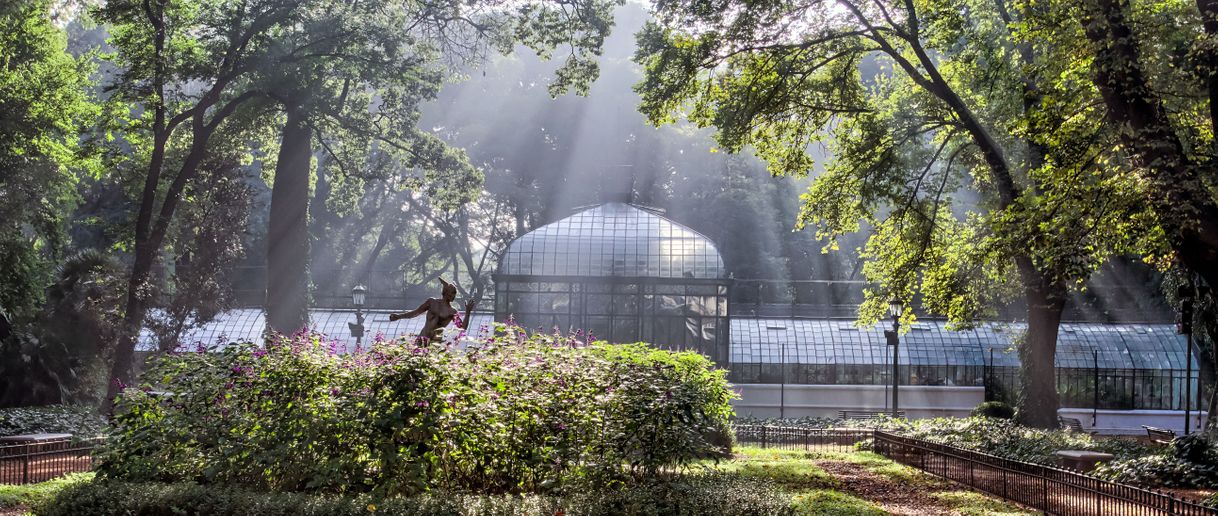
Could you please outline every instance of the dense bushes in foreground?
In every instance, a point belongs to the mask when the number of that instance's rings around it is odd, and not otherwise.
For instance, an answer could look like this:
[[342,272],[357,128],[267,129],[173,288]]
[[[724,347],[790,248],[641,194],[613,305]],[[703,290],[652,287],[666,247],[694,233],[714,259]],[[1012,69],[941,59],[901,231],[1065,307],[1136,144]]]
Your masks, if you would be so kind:
[[519,328],[500,326],[475,337],[461,336],[464,351],[451,350],[444,344],[417,344],[407,340],[378,341],[369,349],[344,354],[315,334],[299,334],[267,346],[237,345],[216,351],[165,355],[151,364],[144,376],[147,386],[125,391],[110,442],[100,455],[99,474],[106,478],[136,481],[222,483],[269,491],[371,492],[379,496],[407,495],[435,489],[481,492],[547,492],[573,480],[592,479],[608,484],[649,476],[717,452],[707,438],[726,429],[732,395],[722,373],[700,354],[659,351],[644,345],[585,344],[572,337],[529,335]]
[[580,491],[567,494],[485,495],[446,493],[430,493],[407,497],[378,498],[367,494],[335,495],[257,492],[238,488],[182,483],[176,484],[99,481],[69,486],[50,502],[36,509],[37,514],[48,516],[102,514],[176,515],[181,514],[286,516],[403,515],[433,516],[448,515],[488,516],[499,515],[691,515],[777,515],[790,513],[790,501],[769,482],[726,475],[688,475],[672,481],[646,481],[611,490]]

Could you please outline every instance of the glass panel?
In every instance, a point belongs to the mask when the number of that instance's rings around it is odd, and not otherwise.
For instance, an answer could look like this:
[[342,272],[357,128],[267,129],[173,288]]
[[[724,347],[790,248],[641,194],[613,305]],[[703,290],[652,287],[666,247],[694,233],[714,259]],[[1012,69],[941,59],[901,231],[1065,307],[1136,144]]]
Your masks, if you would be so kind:
[[713,279],[726,277],[722,260],[714,244],[700,234],[655,213],[626,204],[608,203],[578,213],[525,234],[511,244],[500,263],[499,273],[515,275],[541,275],[696,278]]

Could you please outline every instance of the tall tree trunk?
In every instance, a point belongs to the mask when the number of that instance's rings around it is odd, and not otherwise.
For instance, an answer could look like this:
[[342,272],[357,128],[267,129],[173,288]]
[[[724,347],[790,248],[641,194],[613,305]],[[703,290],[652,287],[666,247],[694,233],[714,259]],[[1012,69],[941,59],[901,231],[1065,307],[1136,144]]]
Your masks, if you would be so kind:
[[1027,331],[1019,348],[1021,365],[1020,372],[1022,387],[1018,400],[1018,418],[1021,423],[1033,427],[1049,429],[1058,427],[1057,417],[1060,401],[1056,387],[1055,358],[1058,333],[1066,298],[1065,294],[1040,283],[1025,285],[1025,298],[1027,302]]
[[[1202,176],[1214,173],[1212,166],[1194,162],[1186,153],[1184,144],[1177,135],[1158,92],[1152,89],[1141,66],[1139,40],[1126,18],[1127,5],[1120,0],[1088,0],[1088,13],[1081,21],[1085,34],[1094,47],[1093,79],[1104,101],[1110,123],[1118,129],[1122,144],[1132,155],[1134,163],[1143,170],[1152,193],[1149,200],[1181,261],[1213,287],[1218,287],[1218,206],[1214,202]],[[1212,12],[1202,4],[1209,30]]]
[[304,116],[298,109],[288,108],[287,123],[283,126],[281,142],[272,191],[268,229],[266,314],[269,331],[284,334],[294,333],[308,325],[308,279],[309,244],[308,221],[311,134]]

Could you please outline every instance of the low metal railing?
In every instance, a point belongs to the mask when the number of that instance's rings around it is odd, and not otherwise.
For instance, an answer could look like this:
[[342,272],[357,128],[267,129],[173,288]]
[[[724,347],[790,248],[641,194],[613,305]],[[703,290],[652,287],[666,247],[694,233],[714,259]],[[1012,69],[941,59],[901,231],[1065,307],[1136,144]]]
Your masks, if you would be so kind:
[[876,431],[874,435],[874,448],[876,452],[892,460],[965,485],[977,490],[1054,515],[1218,515],[1218,510],[1157,491],[1103,480],[1073,471],[1009,459],[912,438]]
[[755,445],[765,448],[790,449],[810,451],[814,449],[827,449],[831,451],[852,451],[856,443],[872,438],[875,432],[870,429],[829,428],[786,427],[762,425],[738,425],[734,427],[737,443]]
[[25,484],[46,481],[68,473],[89,471],[92,466],[92,451],[102,442],[101,438],[79,441],[66,440],[0,446],[0,484]]

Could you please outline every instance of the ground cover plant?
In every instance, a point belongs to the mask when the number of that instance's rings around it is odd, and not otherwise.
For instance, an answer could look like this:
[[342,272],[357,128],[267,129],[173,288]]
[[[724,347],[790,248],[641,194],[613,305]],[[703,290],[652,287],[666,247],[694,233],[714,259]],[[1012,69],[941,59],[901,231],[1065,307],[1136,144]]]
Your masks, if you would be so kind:
[[1100,465],[1095,471],[1095,475],[1109,480],[1137,485],[1213,489],[1218,488],[1218,449],[1201,434],[1193,434],[1176,438],[1166,446],[1158,449],[1156,453],[1139,456],[1119,458],[1112,462]]
[[97,437],[103,435],[107,426],[105,418],[101,416],[95,407],[74,405],[54,405],[43,407],[25,407],[0,409],[0,436],[16,435],[34,433],[70,433],[77,438]]
[[7,514],[11,512],[23,513],[29,508],[42,506],[50,502],[64,489],[71,485],[90,482],[94,477],[94,473],[89,472],[85,473],[73,473],[51,480],[34,484],[16,485],[0,484],[0,514]]
[[531,335],[513,326],[498,326],[475,335],[460,335],[457,342],[419,343],[406,339],[376,341],[369,349],[340,354],[337,343],[305,332],[260,347],[246,343],[212,351],[171,353],[153,360],[145,375],[145,386],[125,390],[110,441],[99,455],[98,473],[104,479],[145,482],[187,482],[236,485],[274,492],[372,493],[378,496],[410,495],[434,489],[483,493],[549,492],[571,482],[593,480],[607,485],[656,477],[706,456],[723,453],[710,440],[728,426],[731,393],[721,370],[697,353],[660,351],[645,345],[584,344],[577,336]]
[[937,443],[1022,461],[1050,465],[1057,465],[1056,450],[1089,450],[1114,454],[1117,461],[1162,454],[1165,450],[1132,440],[1112,438],[1098,438],[1089,434],[1059,430],[1045,430],[1027,427],[1007,419],[974,416],[967,418],[939,418],[910,420],[882,417],[872,420],[845,420],[828,418],[768,419],[739,418],[736,424],[756,424],[816,428],[848,427],[853,428],[874,428]]
[[636,483],[627,488],[574,490],[567,493],[490,494],[435,492],[412,496],[379,497],[368,493],[352,493],[340,495],[308,493],[273,493],[237,487],[184,483],[106,481],[69,485],[53,500],[33,507],[36,514],[50,516],[88,514],[188,514],[286,516],[402,515],[419,516],[549,515],[561,514],[595,516],[640,515],[709,515],[728,514],[764,516],[790,514],[789,499],[769,482],[726,475],[692,475],[673,480],[653,480]]

